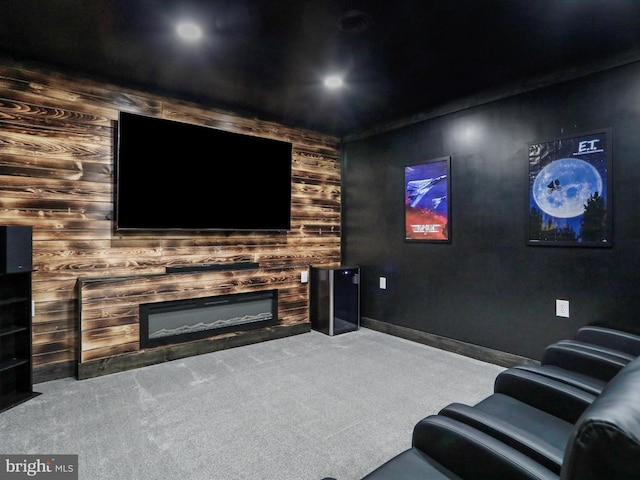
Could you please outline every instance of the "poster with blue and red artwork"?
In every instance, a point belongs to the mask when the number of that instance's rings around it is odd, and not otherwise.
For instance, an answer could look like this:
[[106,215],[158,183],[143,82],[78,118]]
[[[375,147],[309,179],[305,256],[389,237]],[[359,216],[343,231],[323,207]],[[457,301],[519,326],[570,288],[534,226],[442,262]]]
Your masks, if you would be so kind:
[[443,157],[420,164],[405,167],[405,241],[440,242],[451,242],[450,211],[450,157]]

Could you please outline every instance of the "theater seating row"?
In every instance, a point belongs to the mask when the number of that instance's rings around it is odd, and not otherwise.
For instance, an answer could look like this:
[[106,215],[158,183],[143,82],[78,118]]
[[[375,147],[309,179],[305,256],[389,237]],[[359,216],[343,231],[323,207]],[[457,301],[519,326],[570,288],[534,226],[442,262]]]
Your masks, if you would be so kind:
[[364,480],[428,480],[546,479],[581,480],[640,479],[640,336],[604,327],[588,326],[580,329],[572,340],[562,340],[547,347],[539,365],[520,365],[507,369],[496,377],[493,394],[473,406],[456,403],[448,405],[437,414],[426,417],[415,425],[412,438],[412,447],[396,456],[367,475]]

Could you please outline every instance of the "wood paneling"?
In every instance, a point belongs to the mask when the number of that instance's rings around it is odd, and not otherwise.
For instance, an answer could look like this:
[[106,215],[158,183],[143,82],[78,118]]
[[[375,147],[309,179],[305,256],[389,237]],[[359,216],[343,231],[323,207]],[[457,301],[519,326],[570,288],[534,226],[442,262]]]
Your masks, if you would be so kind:
[[[78,279],[164,274],[166,266],[193,263],[253,261],[264,268],[287,267],[294,272],[299,265],[335,265],[340,263],[341,183],[339,139],[270,122],[240,117],[232,113],[113,85],[70,76],[44,68],[5,61],[0,62],[0,225],[32,225],[34,257],[33,298],[35,305],[33,348],[35,376],[41,381],[48,379],[46,372],[65,372],[60,366],[75,363],[79,351],[78,310]],[[120,110],[193,123],[241,133],[289,141],[293,144],[292,230],[285,233],[244,232],[168,233],[114,233],[112,224],[114,152],[116,123]],[[293,310],[284,315],[289,323],[308,323],[308,298],[303,287],[288,304]],[[107,320],[118,334],[136,340],[137,332],[123,320],[125,315]],[[107,291],[103,303],[111,305]]]
[[[139,305],[258,291],[278,289],[278,324],[274,328],[308,323],[308,285],[300,283],[301,272],[309,270],[307,266],[290,266],[244,270],[210,271],[174,273],[128,277],[80,279],[78,283],[79,293],[79,324],[80,336],[78,360],[79,364],[110,358],[127,353],[139,352],[139,332],[140,326]],[[246,336],[247,332],[231,332],[216,337]]]

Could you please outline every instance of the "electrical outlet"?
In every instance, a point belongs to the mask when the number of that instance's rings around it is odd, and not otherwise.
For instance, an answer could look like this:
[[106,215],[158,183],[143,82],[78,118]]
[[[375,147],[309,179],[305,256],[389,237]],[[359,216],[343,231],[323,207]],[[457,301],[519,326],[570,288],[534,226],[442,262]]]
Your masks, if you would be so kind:
[[569,302],[568,300],[564,300],[556,299],[556,316],[569,318]]
[[387,287],[387,281],[386,277],[379,277],[379,288],[382,289],[386,289]]

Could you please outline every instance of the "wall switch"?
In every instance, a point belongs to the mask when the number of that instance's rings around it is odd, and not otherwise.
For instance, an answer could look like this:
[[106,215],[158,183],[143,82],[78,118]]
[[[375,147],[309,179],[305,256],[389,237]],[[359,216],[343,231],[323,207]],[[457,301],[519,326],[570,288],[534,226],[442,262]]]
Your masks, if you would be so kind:
[[564,317],[568,318],[569,316],[569,301],[565,300],[556,299],[556,316],[560,317]]
[[308,272],[306,271],[302,271],[301,274],[301,280],[300,278],[301,283],[307,283],[308,281]]
[[380,277],[379,280],[379,288],[382,289],[386,289],[387,287],[387,281],[386,277]]

